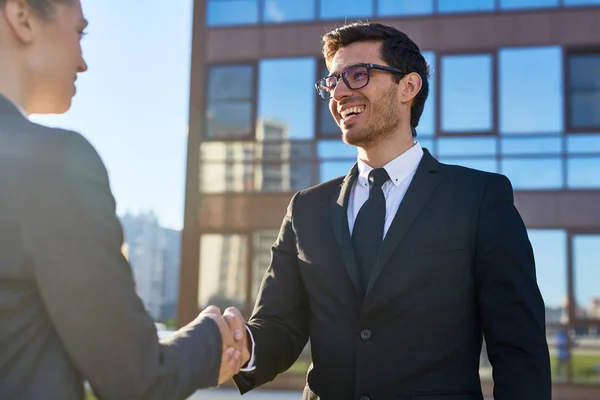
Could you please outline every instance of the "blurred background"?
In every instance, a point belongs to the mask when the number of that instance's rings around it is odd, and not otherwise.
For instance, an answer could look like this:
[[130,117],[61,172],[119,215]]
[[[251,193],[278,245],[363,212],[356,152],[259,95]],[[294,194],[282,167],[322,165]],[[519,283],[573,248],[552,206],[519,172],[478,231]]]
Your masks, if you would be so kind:
[[[63,116],[34,116],[38,122],[78,130],[96,146],[107,166],[126,238],[124,248],[133,268],[138,292],[164,335],[194,318],[206,305],[237,306],[249,316],[287,205],[293,192],[347,173],[357,157],[354,149],[341,143],[337,126],[313,86],[327,72],[320,51],[320,37],[346,21],[369,20],[392,25],[407,33],[420,47],[431,66],[430,95],[418,129],[417,140],[441,161],[508,175],[514,187],[516,204],[526,223],[536,259],[538,280],[546,305],[547,334],[552,360],[555,399],[600,399],[600,22],[600,0],[216,0],[126,1],[121,3],[81,1],[91,28],[82,45],[90,70],[80,77],[73,108]],[[259,398],[300,398],[311,356],[308,347],[296,364],[255,396]],[[480,370],[486,395],[491,396],[491,369],[483,347]],[[238,398],[234,391],[200,392],[193,398]]]

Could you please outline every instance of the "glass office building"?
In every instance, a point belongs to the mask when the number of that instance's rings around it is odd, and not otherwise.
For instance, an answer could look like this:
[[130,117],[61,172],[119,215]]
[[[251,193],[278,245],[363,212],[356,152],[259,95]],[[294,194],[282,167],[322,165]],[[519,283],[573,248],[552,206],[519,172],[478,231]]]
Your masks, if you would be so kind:
[[[600,0],[195,0],[185,217],[179,309],[180,324],[193,319],[206,304],[236,305],[249,314],[262,277],[270,261],[270,250],[293,192],[347,173],[357,156],[354,149],[343,144],[325,101],[319,99],[313,84],[327,73],[320,52],[320,38],[325,31],[352,20],[370,20],[392,25],[404,31],[420,46],[431,66],[430,95],[418,129],[417,140],[441,161],[508,175],[515,189],[515,202],[526,223],[535,253],[539,285],[546,303],[548,341],[552,356],[556,398],[600,398],[600,22]],[[290,371],[276,380],[271,386],[302,388],[310,354],[306,353]],[[481,371],[485,390],[491,394],[491,371],[483,349]]]

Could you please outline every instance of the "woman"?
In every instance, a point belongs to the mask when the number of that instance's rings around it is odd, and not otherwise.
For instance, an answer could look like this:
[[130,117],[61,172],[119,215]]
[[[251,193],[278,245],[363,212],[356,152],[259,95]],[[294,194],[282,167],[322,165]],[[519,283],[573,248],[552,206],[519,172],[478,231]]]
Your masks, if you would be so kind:
[[100,397],[106,399],[184,399],[199,388],[214,386],[230,378],[248,358],[244,339],[234,340],[233,332],[239,337],[245,326],[234,325],[240,318],[226,320],[215,306],[203,311],[197,319],[170,337],[159,341],[154,323],[136,294],[130,268],[121,252],[123,238],[105,168],[97,153],[83,137],[76,133],[40,126],[29,121],[27,116],[34,113],[63,113],[69,109],[74,94],[77,75],[87,70],[79,43],[86,25],[79,0],[0,0],[0,399],[45,399],[78,400],[84,398],[84,380],[88,381]]

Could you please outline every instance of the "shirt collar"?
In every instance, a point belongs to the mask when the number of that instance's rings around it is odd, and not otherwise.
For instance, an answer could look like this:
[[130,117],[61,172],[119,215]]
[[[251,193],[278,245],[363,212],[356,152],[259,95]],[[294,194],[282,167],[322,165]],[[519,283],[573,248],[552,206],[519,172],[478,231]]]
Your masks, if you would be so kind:
[[[394,159],[384,166],[385,169],[390,177],[391,182],[397,187],[417,169],[423,155],[423,150],[419,143],[415,142],[411,148]],[[358,183],[362,186],[368,187],[368,175],[373,168],[358,158]]]
[[3,100],[15,109],[24,117],[27,119],[29,119],[29,117],[25,111],[18,105],[11,100],[7,98],[7,97],[0,93],[0,100]]

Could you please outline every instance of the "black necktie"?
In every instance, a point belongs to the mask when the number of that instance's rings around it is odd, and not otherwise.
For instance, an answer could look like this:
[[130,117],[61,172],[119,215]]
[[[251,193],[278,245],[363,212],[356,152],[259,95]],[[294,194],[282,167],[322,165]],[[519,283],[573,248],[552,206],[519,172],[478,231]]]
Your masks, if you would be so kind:
[[368,178],[369,184],[369,198],[360,209],[355,221],[352,237],[353,246],[357,260],[360,275],[363,287],[363,293],[366,292],[370,277],[373,268],[380,250],[384,235],[384,228],[386,212],[386,206],[385,197],[382,188],[383,184],[389,179],[389,175],[384,168],[378,168],[371,171]]

